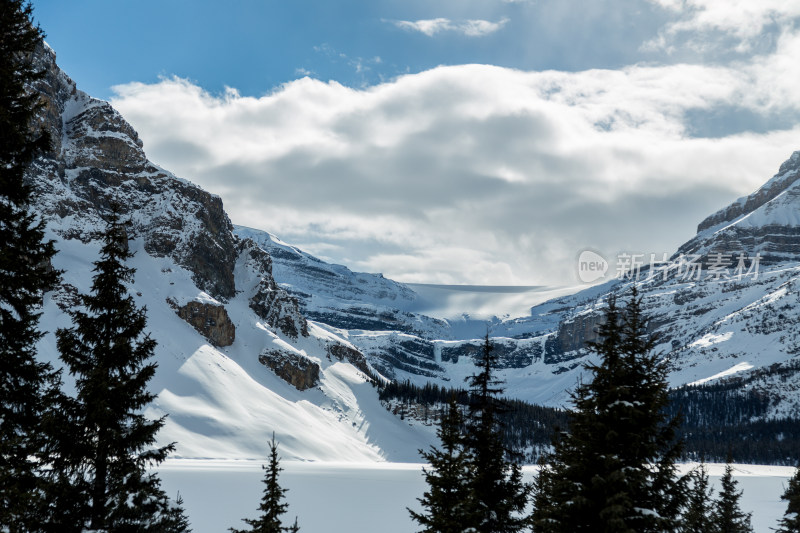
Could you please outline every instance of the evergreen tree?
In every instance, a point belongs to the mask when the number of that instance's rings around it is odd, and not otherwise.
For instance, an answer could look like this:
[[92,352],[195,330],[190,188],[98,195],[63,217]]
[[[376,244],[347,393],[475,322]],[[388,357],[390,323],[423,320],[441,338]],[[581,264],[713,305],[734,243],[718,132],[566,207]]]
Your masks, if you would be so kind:
[[729,455],[724,476],[721,479],[721,488],[713,516],[714,526],[713,533],[745,533],[752,532],[751,521],[751,514],[743,512],[740,507],[740,500],[742,492],[736,490],[738,483],[733,477],[732,459]]
[[183,499],[179,492],[174,503],[162,498],[162,506],[161,515],[156,521],[160,526],[164,532],[183,532],[187,533],[191,532],[190,523],[183,507]]
[[263,481],[265,486],[259,510],[262,515],[257,519],[243,519],[251,528],[246,530],[229,529],[233,533],[279,533],[283,532],[296,533],[299,529],[296,517],[293,526],[283,527],[280,517],[288,511],[288,504],[283,501],[288,489],[282,488],[278,481],[279,474],[283,469],[279,467],[278,446],[273,435],[269,445],[270,451],[268,466],[261,467],[265,470],[265,476]]
[[493,533],[522,531],[527,525],[527,518],[522,515],[530,497],[531,487],[522,481],[521,466],[508,459],[512,452],[503,445],[497,414],[503,409],[502,400],[498,397],[502,392],[502,382],[494,377],[493,372],[498,363],[487,333],[479,362],[480,373],[467,378],[470,388],[470,400],[465,439],[466,449],[471,462],[471,478],[468,484],[470,493],[464,518],[467,529],[471,527],[477,532]]
[[470,461],[464,446],[464,438],[462,434],[463,419],[455,398],[451,397],[447,412],[442,418],[437,434],[442,448],[433,448],[428,452],[419,451],[430,465],[430,470],[422,469],[429,489],[418,500],[426,510],[424,514],[409,510],[412,518],[424,528],[421,532],[430,533],[460,533],[464,531],[464,517],[470,494],[468,488],[471,471]]
[[44,240],[44,225],[31,210],[33,190],[23,177],[35,156],[49,147],[49,136],[35,124],[35,115],[40,106],[39,96],[30,90],[30,84],[44,75],[32,65],[32,55],[43,36],[41,30],[32,24],[32,9],[29,3],[18,0],[0,2],[0,244],[0,386],[0,531],[19,531],[36,529],[45,499],[41,466],[44,462],[45,436],[39,425],[49,403],[57,393],[58,377],[50,365],[38,362],[35,357],[35,345],[42,335],[38,328],[42,295],[57,283],[58,273],[50,269],[50,260],[55,252],[52,242]]
[[782,496],[781,499],[788,502],[787,510],[779,523],[778,533],[800,533],[800,467],[799,465],[793,477],[790,479],[789,484]]
[[83,308],[70,311],[74,327],[57,331],[57,345],[64,363],[76,380],[77,397],[65,402],[63,412],[64,424],[59,457],[54,468],[60,477],[59,491],[56,495],[54,518],[57,530],[70,531],[86,528],[105,531],[183,531],[182,526],[167,527],[175,515],[156,475],[147,473],[147,467],[161,463],[175,446],[153,447],[157,433],[164,423],[164,418],[149,420],[140,411],[156,397],[147,390],[147,384],[155,373],[156,364],[151,361],[156,342],[144,333],[146,325],[146,310],[137,308],[126,287],[133,279],[134,270],[124,263],[134,255],[128,249],[126,231],[114,208],[105,233],[100,259],[96,261],[91,294],[82,296]]
[[609,299],[598,341],[586,345],[599,356],[599,363],[585,365],[592,376],[591,382],[579,384],[572,396],[574,410],[570,413],[568,431],[556,437],[553,454],[545,458],[536,483],[535,501],[537,505],[532,516],[534,531],[571,532],[578,531],[659,532],[676,530],[679,525],[679,515],[686,499],[686,479],[677,475],[675,464],[682,448],[675,438],[678,419],[667,419],[664,410],[668,402],[667,363],[651,353],[656,341],[648,333],[635,287],[624,313],[618,310],[613,295]]
[[690,473],[692,485],[688,495],[687,507],[683,517],[683,524],[682,531],[686,533],[710,533],[714,531],[712,500],[713,489],[710,487],[708,475],[704,465],[702,465]]

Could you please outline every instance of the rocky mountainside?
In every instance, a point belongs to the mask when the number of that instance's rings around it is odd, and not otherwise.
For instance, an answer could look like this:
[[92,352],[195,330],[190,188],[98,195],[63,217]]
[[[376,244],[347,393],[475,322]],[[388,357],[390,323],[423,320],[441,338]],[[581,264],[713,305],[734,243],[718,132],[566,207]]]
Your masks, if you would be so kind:
[[[744,387],[757,388],[769,399],[768,416],[800,416],[800,377],[795,369],[800,348],[800,220],[800,152],[795,152],[762,188],[713,215],[700,224],[697,236],[682,246],[668,262],[651,269],[646,267],[628,279],[616,279],[533,307],[529,316],[488,322],[456,334],[453,324],[430,326],[421,317],[410,321],[426,327],[408,327],[409,321],[378,320],[377,316],[398,316],[410,294],[402,285],[383,284],[380,299],[368,291],[345,290],[345,294],[327,299],[322,312],[315,308],[315,293],[330,295],[322,285],[336,276],[360,277],[341,267],[326,264],[253,229],[245,234],[269,249],[283,264],[275,279],[298,297],[304,309],[315,309],[322,323],[339,313],[368,310],[374,323],[361,322],[351,328],[345,320],[329,320],[339,333],[361,350],[374,368],[393,379],[461,386],[464,378],[474,372],[473,360],[487,326],[495,339],[509,394],[534,402],[557,406],[566,404],[569,389],[579,380],[588,355],[583,344],[594,339],[606,297],[612,293],[624,301],[635,281],[651,319],[651,330],[660,336],[659,350],[673,362],[672,385],[736,378]],[[368,286],[386,281],[378,278],[360,282]],[[330,287],[348,287],[338,281]]]
[[[395,379],[460,387],[475,369],[474,360],[488,326],[501,360],[500,377],[506,380],[508,395],[547,405],[564,405],[588,357],[583,343],[594,338],[606,296],[613,293],[624,300],[634,280],[621,278],[537,305],[528,316],[510,319],[447,321],[414,312],[419,297],[410,287],[374,274],[355,273],[343,266],[328,264],[263,231],[232,226],[219,198],[149,162],[136,132],[109,104],[86,96],[56,65],[54,52],[43,44],[35,58],[48,75],[36,86],[46,104],[40,117],[54,139],[51,151],[34,162],[28,176],[39,194],[35,204],[59,250],[53,265],[65,272],[61,286],[45,297],[41,355],[59,364],[52,331],[70,324],[65,311],[78,303],[77,293],[88,291],[104,220],[112,205],[118,205],[127,220],[129,247],[135,251],[136,282],[129,287],[140,305],[147,305],[150,331],[157,341],[159,370],[152,386],[159,398],[151,407],[153,415],[170,414],[161,437],[164,442],[178,441],[178,454],[187,457],[262,457],[268,435],[274,430],[286,457],[323,460],[418,460],[417,450],[433,440],[433,429],[400,420],[381,406],[370,380]],[[680,248],[668,263],[642,271],[636,281],[664,356],[673,360],[673,385],[740,377],[736,387],[758,389],[770,401],[765,417],[800,415],[800,376],[796,365],[800,346],[800,198],[800,154],[796,152],[762,188],[701,222],[697,236]]]
[[[507,367],[504,373],[511,393],[521,398],[552,405],[563,405],[567,397],[563,392],[578,380],[588,356],[583,343],[596,338],[596,329],[607,295],[614,294],[623,301],[636,283],[650,319],[650,329],[661,338],[657,349],[673,362],[672,385],[735,379],[739,387],[758,391],[770,403],[764,417],[800,416],[800,304],[800,152],[795,152],[763,187],[714,214],[700,224],[697,236],[679,248],[671,260],[652,269],[646,267],[624,279],[618,279],[533,307],[530,316],[503,321],[492,326]],[[433,349],[419,350],[415,355],[420,359],[434,353],[431,363],[437,366],[419,374],[443,381],[464,375],[458,356],[466,356],[478,346],[479,340],[455,342],[432,341]],[[370,343],[350,338],[367,353],[371,353]]]
[[170,414],[159,437],[164,443],[177,441],[179,457],[263,457],[268,436],[274,431],[286,458],[329,460],[414,460],[418,448],[430,442],[431,432],[414,430],[381,407],[371,382],[378,374],[349,341],[307,320],[297,299],[275,283],[271,256],[253,240],[237,236],[220,199],[148,161],[137,133],[111,105],[86,95],[56,64],[55,53],[43,43],[35,53],[35,62],[47,74],[33,89],[42,95],[41,121],[54,139],[50,151],[34,161],[27,175],[37,193],[35,208],[47,223],[48,237],[55,240],[58,251],[52,265],[65,273],[60,287],[45,297],[41,327],[49,333],[41,340],[39,354],[60,367],[53,331],[70,325],[66,309],[79,304],[78,294],[88,292],[106,217],[115,204],[127,222],[128,247],[134,251],[135,281],[129,288],[140,306],[147,306],[148,330],[158,342],[156,356],[159,368],[151,386],[159,398],[150,408],[153,415]]

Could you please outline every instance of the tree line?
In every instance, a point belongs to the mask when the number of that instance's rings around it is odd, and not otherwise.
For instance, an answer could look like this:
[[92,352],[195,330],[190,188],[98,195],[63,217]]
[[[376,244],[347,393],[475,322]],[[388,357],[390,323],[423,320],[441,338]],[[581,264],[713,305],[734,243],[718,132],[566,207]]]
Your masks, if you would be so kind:
[[[752,531],[749,514],[740,509],[740,495],[729,455],[719,494],[715,497],[703,465],[682,476],[675,467],[683,452],[684,440],[679,436],[680,416],[669,414],[668,363],[651,352],[657,340],[649,334],[635,287],[625,308],[618,310],[614,296],[609,298],[599,340],[588,345],[599,357],[599,362],[586,365],[590,380],[577,386],[570,397],[573,408],[567,412],[566,426],[553,436],[552,448],[539,459],[539,471],[533,484],[524,484],[519,476],[519,464],[502,440],[497,414],[502,411],[501,383],[492,376],[491,345],[487,335],[482,356],[478,361],[479,373],[471,377],[467,420],[463,420],[457,394],[452,394],[437,431],[441,444],[422,454],[430,466],[424,472],[429,488],[419,500],[423,512],[409,511],[425,533],[508,532],[564,533],[582,531],[647,532],[689,532],[720,533]],[[782,497],[788,504],[777,532],[799,532],[800,473],[798,469]],[[491,426],[481,425],[482,439],[492,436],[496,446],[481,449],[474,436],[484,416],[474,417],[475,404],[494,405]],[[484,498],[485,493],[504,494],[503,502]],[[430,387],[425,392],[427,398],[439,397]],[[402,387],[403,394],[413,394],[413,387]],[[475,383],[491,383],[476,390]],[[483,471],[494,468],[494,474]]]
[[[684,444],[680,460],[695,461],[724,462],[730,451],[738,463],[794,465],[800,460],[800,419],[792,417],[768,417],[768,411],[774,400],[768,393],[756,387],[750,387],[738,377],[717,382],[683,386],[669,391],[664,411],[668,417],[677,417],[681,421],[675,431]],[[568,414],[566,410],[533,404],[518,399],[502,398],[508,408],[497,416],[502,423],[501,434],[505,445],[523,457],[525,462],[534,464],[550,446],[554,435],[567,425]],[[400,417],[413,416],[427,423],[434,423],[444,416],[450,397],[455,398],[456,403],[463,411],[469,403],[469,390],[462,388],[453,388],[431,383],[417,385],[408,380],[383,383],[377,382],[379,399],[387,405],[394,405]],[[760,372],[771,377],[790,371],[784,366],[767,368]]]

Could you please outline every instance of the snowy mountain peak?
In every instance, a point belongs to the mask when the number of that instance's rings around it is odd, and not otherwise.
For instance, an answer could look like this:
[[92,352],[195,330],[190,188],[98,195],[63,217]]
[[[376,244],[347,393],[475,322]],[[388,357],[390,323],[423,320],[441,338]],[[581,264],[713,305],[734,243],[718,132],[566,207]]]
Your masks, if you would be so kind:
[[800,177],[800,151],[795,151],[781,166],[777,174],[763,185],[756,191],[748,196],[740,198],[728,206],[709,216],[698,225],[698,234],[710,229],[722,225],[732,223],[738,218],[753,212],[774,199],[793,186]]
[[752,194],[737,200],[730,205],[705,219],[698,227],[698,234],[679,249],[678,253],[706,256],[713,251],[752,256],[760,254],[762,263],[771,264],[800,256],[800,151],[796,151],[781,166],[778,173]]
[[[39,356],[61,367],[53,331],[71,325],[67,310],[80,304],[79,294],[90,292],[92,271],[111,206],[116,203],[125,221],[135,278],[128,288],[138,305],[147,308],[148,332],[157,342],[155,357],[158,369],[150,387],[159,397],[147,408],[149,417],[169,416],[158,438],[164,443],[177,441],[177,454],[184,457],[261,458],[269,435],[274,432],[287,459],[346,460],[416,459],[416,450],[429,444],[431,435],[412,429],[381,406],[371,380],[380,377],[361,352],[344,338],[306,319],[296,298],[275,282],[269,252],[252,239],[237,236],[220,198],[148,161],[137,132],[110,104],[87,95],[57,66],[55,53],[43,43],[33,58],[45,75],[30,88],[42,96],[41,122],[53,140],[50,151],[34,160],[26,176],[36,190],[34,210],[42,216],[58,251],[52,265],[64,272],[61,286],[45,296],[41,326],[47,333],[39,344]],[[392,281],[384,284],[393,292]]]

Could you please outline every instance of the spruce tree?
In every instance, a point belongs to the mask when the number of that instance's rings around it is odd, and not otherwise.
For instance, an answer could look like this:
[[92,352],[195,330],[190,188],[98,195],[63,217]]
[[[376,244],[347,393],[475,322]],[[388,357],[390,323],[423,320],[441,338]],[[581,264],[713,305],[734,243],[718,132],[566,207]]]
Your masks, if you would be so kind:
[[413,519],[423,527],[422,532],[429,533],[460,533],[464,531],[464,517],[470,497],[468,484],[471,476],[470,460],[464,446],[464,437],[462,433],[463,418],[454,396],[449,403],[448,410],[442,418],[437,434],[441,444],[440,448],[433,447],[429,452],[420,452],[431,468],[424,468],[423,472],[428,489],[419,500],[426,512],[422,513],[409,510]]
[[740,507],[740,500],[742,492],[736,490],[738,483],[733,477],[732,459],[729,453],[725,473],[721,479],[721,487],[713,516],[714,526],[713,533],[747,533],[753,531],[751,524],[751,514],[743,512]]
[[63,411],[64,424],[59,457],[55,464],[60,482],[53,520],[63,532],[86,529],[109,531],[184,531],[183,526],[167,527],[175,515],[156,475],[147,472],[147,467],[161,463],[175,446],[153,447],[157,433],[164,423],[164,418],[149,420],[140,411],[156,397],[146,389],[157,365],[151,361],[156,343],[146,332],[146,309],[137,308],[125,285],[133,281],[134,269],[124,263],[134,255],[128,250],[126,230],[115,209],[109,219],[99,260],[94,263],[94,276],[90,295],[82,295],[83,308],[70,311],[74,327],[57,331],[57,345],[66,367],[76,380],[77,397],[65,403]]
[[682,447],[675,437],[678,420],[665,418],[664,409],[668,403],[667,363],[651,352],[656,341],[648,332],[641,308],[641,301],[634,287],[625,312],[618,311],[614,296],[609,298],[603,324],[599,328],[599,340],[586,345],[599,356],[599,362],[587,364],[586,368],[592,376],[591,382],[579,384],[571,396],[575,408],[569,415],[569,430],[556,437],[553,453],[545,458],[536,483],[535,501],[537,505],[532,516],[534,531],[562,532],[585,531],[652,532],[673,531],[679,527],[679,515],[686,499],[686,479],[677,475],[675,464]]
[[471,528],[480,533],[514,532],[521,531],[527,527],[527,518],[522,515],[529,500],[531,487],[523,482],[521,468],[518,463],[510,460],[511,451],[506,448],[502,440],[498,415],[503,408],[503,403],[500,397],[502,381],[495,378],[493,374],[498,362],[487,334],[478,364],[480,372],[467,378],[470,388],[469,412],[467,417],[465,442],[471,463],[471,477],[468,486],[470,492],[464,519],[467,529]]
[[243,519],[251,528],[246,530],[229,529],[233,533],[280,533],[284,532],[295,533],[299,530],[296,517],[293,526],[283,527],[280,517],[288,511],[288,504],[284,500],[287,489],[281,487],[278,481],[279,474],[283,469],[279,467],[278,447],[273,433],[272,439],[269,444],[270,452],[268,466],[262,467],[265,471],[263,496],[259,508],[261,515],[258,519]]
[[185,532],[187,533],[191,531],[189,519],[186,515],[183,505],[183,499],[179,492],[174,502],[167,501],[166,497],[162,497],[162,507],[160,515],[155,522],[161,526],[163,532]]
[[33,189],[23,178],[34,157],[49,147],[49,136],[34,121],[40,105],[39,96],[29,86],[44,75],[32,63],[33,53],[43,36],[41,30],[32,24],[32,9],[29,3],[18,0],[0,2],[0,244],[0,386],[0,531],[19,531],[36,529],[41,517],[41,506],[45,501],[41,466],[47,459],[42,455],[46,444],[40,423],[50,401],[57,395],[58,377],[51,366],[36,360],[35,347],[42,334],[38,328],[43,293],[55,285],[59,274],[50,268],[50,259],[55,253],[52,241],[44,241],[44,224],[31,209]]
[[692,484],[688,496],[687,506],[683,516],[683,522],[682,531],[686,533],[710,533],[714,531],[713,512],[712,506],[713,500],[712,498],[713,490],[710,486],[709,479],[705,466],[701,464],[698,468],[692,471],[690,475]]
[[794,476],[789,480],[789,484],[781,498],[788,503],[786,512],[779,523],[778,533],[800,533],[800,465],[795,472]]

